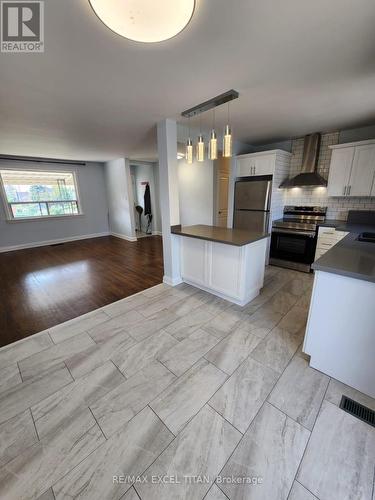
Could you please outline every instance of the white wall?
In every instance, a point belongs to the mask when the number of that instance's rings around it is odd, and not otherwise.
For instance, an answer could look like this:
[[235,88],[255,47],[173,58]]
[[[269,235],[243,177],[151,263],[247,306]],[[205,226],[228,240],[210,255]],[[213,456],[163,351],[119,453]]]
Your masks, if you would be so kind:
[[180,210],[180,217],[181,225],[205,224],[209,225],[213,225],[213,210],[214,202],[213,198],[214,188],[213,184],[214,180],[213,162],[209,160],[201,163],[195,162],[192,164],[187,164],[185,160],[181,159],[178,163],[178,179]]
[[[152,212],[153,216],[152,225],[152,231],[155,233],[161,233],[159,195],[159,190],[155,180],[155,174],[158,169],[157,163],[147,163],[131,162],[131,174],[134,175],[136,192],[135,193],[135,204],[144,207],[144,199],[145,185],[142,185],[142,182],[148,182],[150,187]],[[142,231],[145,231],[147,226],[147,218],[142,214]],[[135,211],[136,223],[136,227],[138,227],[138,215]]]
[[116,236],[131,240],[135,240],[134,201],[131,183],[130,168],[128,160],[121,158],[105,163],[105,168],[109,216],[109,226],[110,232]]
[[31,168],[35,170],[50,170],[72,171],[76,173],[82,208],[84,215],[64,218],[11,222],[7,221],[3,204],[0,201],[0,251],[10,250],[25,247],[61,240],[77,239],[91,235],[101,235],[108,234],[108,209],[103,165],[99,163],[88,163],[84,166],[68,164],[69,165],[27,162],[8,160],[0,160],[0,168],[13,166],[17,168]]

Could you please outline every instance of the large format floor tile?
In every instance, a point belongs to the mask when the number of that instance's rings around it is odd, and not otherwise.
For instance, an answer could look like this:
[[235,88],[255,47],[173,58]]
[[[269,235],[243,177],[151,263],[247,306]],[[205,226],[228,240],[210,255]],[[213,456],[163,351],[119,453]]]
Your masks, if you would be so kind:
[[168,350],[179,343],[176,339],[162,330],[161,331],[138,343],[129,349],[117,351],[113,354],[112,359],[115,364],[126,377],[130,377],[140,370],[146,367],[151,363],[153,359],[164,354]]
[[240,327],[219,343],[205,355],[206,359],[225,372],[231,375],[237,367],[245,360],[260,341],[260,338],[248,332],[247,329]]
[[73,380],[65,365],[59,364],[41,375],[13,387],[0,395],[0,423],[5,421],[44,399],[72,381]]
[[[245,307],[240,307],[186,284],[173,287],[163,284],[51,329],[52,338],[47,331],[0,350],[0,498],[40,500],[102,499],[141,500],[159,498],[163,500],[227,500],[248,499],[287,500],[375,500],[373,490],[375,458],[374,429],[338,408],[342,393],[374,409],[374,400],[310,368],[309,357],[300,352],[311,295],[312,276],[269,266],[262,294]],[[161,483],[153,474],[166,476]]]
[[295,481],[291,490],[288,500],[318,500],[314,495],[305,488],[297,481]]
[[6,465],[0,472],[0,498],[11,499],[33,500],[38,497],[76,465],[89,455],[101,444],[106,441],[102,433],[89,410],[80,414],[80,418],[72,420],[68,426],[64,427],[63,432],[51,434],[41,441],[34,444]]
[[244,433],[266,399],[276,382],[279,376],[276,372],[252,359],[248,358],[234,373],[212,398],[209,403],[214,408],[239,430]]
[[90,408],[104,433],[108,437],[112,435],[118,428],[130,420],[169,385],[173,382],[176,378],[169,370],[159,363],[155,361],[147,367],[141,370],[99,400],[95,403],[91,404]]
[[178,319],[178,316],[171,310],[163,310],[147,318],[135,325],[128,328],[129,334],[137,341],[141,341],[149,337]]
[[[144,484],[136,485],[137,490],[143,500],[150,500],[161,499],[166,500],[199,499],[203,498],[216,477],[240,440],[241,434],[236,430],[212,409],[205,406],[155,462],[145,473],[147,478],[154,476],[173,476],[177,480],[175,484],[152,484],[150,480]],[[199,483],[184,479],[188,476],[191,478],[199,476],[209,478],[209,483],[203,482]]]
[[54,327],[49,330],[50,335],[54,343],[59,343],[64,341],[78,334],[85,332],[99,324],[105,322],[110,318],[103,311],[99,310],[98,311],[94,311],[83,316],[78,317]]
[[248,317],[243,313],[235,310],[235,309],[230,308],[219,314],[214,316],[214,318],[206,323],[203,328],[208,332],[220,339],[224,338],[236,328],[245,319]]
[[11,388],[12,387],[22,382],[22,380],[18,366],[15,362],[14,364],[8,366],[0,370],[0,393]]
[[166,389],[163,393],[150,404],[151,407],[173,433],[177,434],[186,424],[203,406],[212,396],[226,380],[227,376],[207,361],[201,360]]
[[251,353],[250,356],[265,365],[280,373],[282,373],[302,342],[304,332],[302,330],[296,334],[284,329],[276,327],[259,343]]
[[30,410],[26,410],[0,425],[0,468],[8,462],[20,454],[24,450],[33,444],[38,440]]
[[174,437],[149,408],[146,408],[97,449],[60,481],[55,484],[53,488],[56,500],[75,498],[91,500],[118,500],[132,485],[131,476],[141,475],[147,468],[169,444]]
[[71,356],[65,360],[66,364],[72,375],[76,379],[90,372],[112,358],[116,352],[126,351],[127,350],[136,344],[136,341],[129,335],[123,331],[109,338],[107,340],[93,345]]
[[238,447],[222,471],[221,476],[244,478],[251,478],[256,484],[244,482],[244,484],[221,484],[220,487],[231,500],[254,499],[271,500],[269,499],[286,500],[291,487],[310,434],[307,430],[295,422],[280,411],[266,403],[255,418]]
[[24,381],[32,378],[60,363],[72,356],[93,346],[95,347],[95,343],[87,333],[83,333],[51,347],[39,353],[37,353],[19,362],[20,371]]
[[330,500],[335,497],[341,500],[357,499],[370,500],[373,493],[373,489],[375,458],[375,433],[374,428],[350,415],[329,402],[324,401],[310,440],[297,478],[300,483],[321,500]]
[[176,345],[164,353],[157,356],[157,359],[163,363],[167,368],[177,376],[181,375],[190,368],[213,347],[218,343],[218,339],[212,335],[200,329],[198,329],[187,338]]
[[324,396],[329,382],[329,377],[309,367],[307,361],[301,357],[295,356],[282,375],[272,392],[268,401],[281,410],[296,421],[310,430],[312,429],[319,411]]
[[138,293],[138,294],[131,296],[121,300],[115,302],[104,307],[103,310],[107,315],[113,318],[119,316],[128,312],[136,308],[141,308],[139,307],[144,306],[151,300],[142,293]]
[[41,351],[53,345],[51,338],[48,333],[44,333],[35,335],[26,339],[2,348],[0,350],[0,366],[2,369],[19,361],[25,358]]
[[327,393],[326,391],[325,399],[338,406],[340,405],[341,399],[343,395],[344,395],[351,399],[356,401],[361,404],[375,411],[375,399],[360,392],[355,389],[348,386],[336,380],[331,379],[328,386]]
[[37,431],[40,438],[41,438],[52,432],[56,432],[62,427],[66,426],[73,418],[79,418],[79,414],[83,409],[87,409],[90,405],[126,380],[112,362],[106,363],[79,380],[71,383],[35,405],[31,409]]
[[165,330],[179,340],[183,340],[188,337],[196,330],[202,327],[206,323],[213,318],[213,314],[207,310],[206,306],[202,306],[193,310],[188,314],[182,317],[180,317],[175,321],[166,327]]

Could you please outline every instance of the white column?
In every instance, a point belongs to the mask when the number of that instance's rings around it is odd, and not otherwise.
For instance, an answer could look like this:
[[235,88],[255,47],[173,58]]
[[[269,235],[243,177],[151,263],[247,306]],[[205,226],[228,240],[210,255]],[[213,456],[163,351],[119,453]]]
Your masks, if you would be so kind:
[[160,184],[160,203],[162,223],[163,250],[164,260],[164,276],[163,281],[168,284],[174,286],[182,282],[180,271],[180,244],[179,237],[171,233],[171,226],[180,224],[179,199],[177,168],[177,129],[176,122],[170,119],[166,119],[158,123],[157,128]]

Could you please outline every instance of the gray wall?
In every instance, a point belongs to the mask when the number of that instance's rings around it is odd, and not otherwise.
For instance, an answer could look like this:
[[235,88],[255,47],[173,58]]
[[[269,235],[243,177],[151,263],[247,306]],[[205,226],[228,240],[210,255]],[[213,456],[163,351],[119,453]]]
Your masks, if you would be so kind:
[[110,232],[118,237],[131,240],[135,240],[134,197],[131,182],[130,166],[128,159],[122,158],[105,162],[105,173],[108,203],[109,225]]
[[0,202],[0,250],[10,247],[25,246],[41,243],[45,241],[68,239],[83,236],[108,233],[108,209],[103,165],[99,163],[88,163],[84,166],[45,164],[26,162],[28,163],[1,160],[0,168],[13,166],[19,168],[27,167],[37,170],[45,170],[49,168],[56,170],[72,170],[76,172],[82,208],[84,215],[75,217],[12,222],[7,222],[3,203]]

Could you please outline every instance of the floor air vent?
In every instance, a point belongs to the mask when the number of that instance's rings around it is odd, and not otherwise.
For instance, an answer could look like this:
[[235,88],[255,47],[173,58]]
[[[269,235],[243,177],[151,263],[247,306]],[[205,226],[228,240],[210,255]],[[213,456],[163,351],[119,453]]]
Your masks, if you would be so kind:
[[340,404],[340,408],[361,420],[365,422],[374,427],[375,427],[375,411],[374,411],[343,395]]

